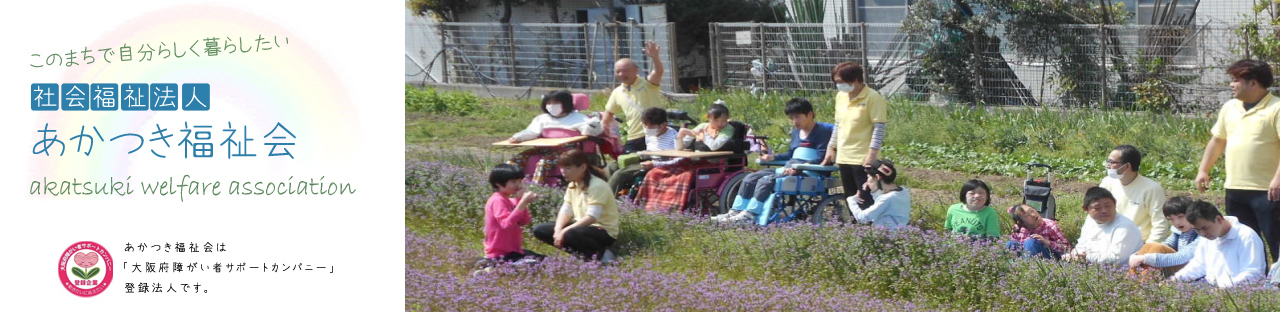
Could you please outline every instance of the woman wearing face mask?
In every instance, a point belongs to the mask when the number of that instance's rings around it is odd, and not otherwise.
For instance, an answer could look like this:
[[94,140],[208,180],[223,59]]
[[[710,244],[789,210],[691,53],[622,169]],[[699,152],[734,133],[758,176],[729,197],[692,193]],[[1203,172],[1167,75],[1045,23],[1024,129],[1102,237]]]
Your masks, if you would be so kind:
[[954,233],[967,235],[971,237],[992,238],[998,238],[1001,234],[998,213],[990,205],[990,188],[986,183],[980,180],[975,179],[966,182],[962,187],[960,193],[961,202],[953,205],[948,209],[944,227]]
[[[867,180],[864,190],[869,190],[873,198],[872,202],[868,203],[859,198],[855,198],[859,205],[849,206],[855,219],[860,223],[869,223],[875,226],[893,229],[905,227],[908,223],[910,212],[910,195],[907,189],[896,184],[897,171],[892,161],[886,160],[873,160],[866,172]],[[868,208],[860,208],[865,204]]]
[[[517,143],[540,138],[546,129],[559,129],[572,130],[588,136],[599,136],[603,131],[600,121],[575,111],[573,103],[573,95],[566,91],[554,91],[542,96],[541,108],[544,113],[536,116],[527,128],[513,135],[508,141],[512,143]],[[520,168],[526,168],[530,159],[536,156],[540,158],[538,166],[533,170],[532,183],[542,183],[543,178],[555,164],[556,156],[563,151],[576,148],[572,143],[567,145],[554,148],[532,148],[517,155],[507,162]]]
[[515,143],[536,139],[542,135],[543,130],[552,128],[574,130],[589,136],[598,136],[603,130],[598,119],[591,118],[574,110],[572,95],[566,91],[554,91],[544,96],[541,103],[541,108],[544,113],[536,116],[527,128],[513,135],[508,141]]
[[[868,191],[858,188],[865,183],[863,169],[879,158],[879,152],[882,147],[888,120],[887,108],[889,104],[880,93],[865,84],[863,68],[856,64],[847,62],[836,65],[832,73],[832,79],[838,91],[835,97],[835,128],[822,164],[826,165],[835,163],[839,170],[845,193],[849,198],[850,207],[857,203],[870,203],[872,199]],[[861,208],[869,208],[864,204]]]

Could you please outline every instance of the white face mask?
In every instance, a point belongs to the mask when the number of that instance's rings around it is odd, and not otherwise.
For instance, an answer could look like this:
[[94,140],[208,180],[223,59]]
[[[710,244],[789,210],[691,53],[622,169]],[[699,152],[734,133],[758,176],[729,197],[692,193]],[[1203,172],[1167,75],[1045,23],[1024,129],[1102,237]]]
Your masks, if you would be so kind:
[[559,117],[563,112],[563,108],[562,110],[563,105],[556,103],[549,103],[546,107],[548,114],[549,114],[553,117]]
[[837,88],[840,92],[847,92],[845,93],[851,92],[854,90],[854,86],[848,84],[842,83],[838,83],[837,86],[836,84]]
[[[1107,168],[1109,169],[1106,169],[1107,176],[1114,179],[1120,179],[1124,176],[1122,174],[1118,172],[1118,169],[1113,169]],[[1105,162],[1104,165],[1105,167]]]
[[655,137],[659,135],[660,129],[656,128],[651,129],[649,128],[645,128],[644,131],[645,135]]
[[1124,176],[1123,175],[1119,173],[1117,169],[1107,169],[1107,173],[1108,177],[1115,179],[1120,179]]

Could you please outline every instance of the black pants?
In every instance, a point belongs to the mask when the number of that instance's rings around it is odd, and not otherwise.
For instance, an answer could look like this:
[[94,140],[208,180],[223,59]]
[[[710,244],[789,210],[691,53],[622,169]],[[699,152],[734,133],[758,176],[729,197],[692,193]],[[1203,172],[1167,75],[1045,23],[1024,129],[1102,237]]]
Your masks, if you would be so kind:
[[1227,189],[1225,193],[1225,208],[1227,215],[1236,217],[1239,222],[1255,230],[1263,239],[1270,259],[1276,260],[1278,243],[1280,243],[1280,215],[1277,210],[1279,202],[1267,200],[1267,191]]
[[639,139],[630,140],[626,141],[624,145],[624,154],[631,154],[636,152],[645,151],[647,147],[646,146],[645,138],[637,138]]
[[[576,256],[585,261],[597,260],[601,258],[607,248],[611,246],[616,240],[608,234],[606,230],[593,226],[580,226],[569,230],[564,235],[562,243],[563,247],[562,249]],[[532,230],[534,237],[547,244],[554,246],[555,222],[548,222],[535,225]]]
[[[861,189],[864,184],[868,181],[868,177],[864,168],[862,165],[838,164],[841,177],[841,183],[846,196],[852,196]],[[858,204],[860,208],[866,208],[870,207],[874,200],[869,191],[865,191],[861,193],[862,203]]]

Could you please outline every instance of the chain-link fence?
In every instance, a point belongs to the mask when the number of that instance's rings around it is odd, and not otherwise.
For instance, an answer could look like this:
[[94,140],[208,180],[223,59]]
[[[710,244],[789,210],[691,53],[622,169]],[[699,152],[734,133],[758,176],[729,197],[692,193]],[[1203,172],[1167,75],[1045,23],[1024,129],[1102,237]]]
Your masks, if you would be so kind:
[[[643,50],[645,41],[654,41],[661,47],[660,56],[664,69],[662,89],[671,93],[679,76],[674,62],[675,56],[673,24],[590,23],[586,24],[552,23],[528,24],[473,23],[443,23],[432,25],[440,32],[427,36],[406,39],[411,43],[416,40],[442,42],[440,49],[430,56],[420,55],[417,60],[407,51],[406,81],[420,79],[434,82],[506,86],[593,89],[609,88],[617,84],[613,69],[615,60],[625,57],[632,58],[641,69],[641,75],[646,75],[654,66]],[[442,67],[439,76],[414,76],[414,72],[432,73],[436,66]],[[420,63],[420,69],[413,70]]]
[[[712,23],[711,30],[713,80],[721,87],[757,91],[804,91],[827,92],[834,89],[829,72],[839,62],[853,62],[866,67],[868,83],[886,95],[921,101],[974,102],[1001,105],[1058,105],[1096,107],[1173,107],[1180,110],[1213,109],[1230,97],[1226,68],[1239,59],[1247,58],[1247,44],[1234,26],[1068,25],[1051,35],[1032,38],[995,30],[992,35],[969,35],[939,27],[905,32],[901,24],[796,24]],[[1274,33],[1279,27],[1261,30]]]

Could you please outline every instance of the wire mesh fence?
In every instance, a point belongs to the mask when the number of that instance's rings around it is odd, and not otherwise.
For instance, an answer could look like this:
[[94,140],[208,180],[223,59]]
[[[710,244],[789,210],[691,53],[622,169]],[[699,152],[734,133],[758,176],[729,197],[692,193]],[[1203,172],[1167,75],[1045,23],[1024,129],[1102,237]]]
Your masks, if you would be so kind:
[[[1247,44],[1234,25],[1165,26],[1143,25],[1067,25],[1052,35],[1033,39],[1021,38],[1013,43],[1001,28],[990,34],[965,34],[938,28],[924,31],[904,31],[901,24],[796,24],[714,23],[710,25],[713,80],[723,88],[759,91],[794,91],[828,92],[833,89],[829,71],[840,62],[853,62],[864,66],[868,84],[888,96],[921,101],[980,102],[995,105],[1053,105],[1087,107],[1118,107],[1165,106],[1184,111],[1214,109],[1230,97],[1226,68],[1239,59],[1249,58]],[[1274,33],[1280,30],[1274,26],[1261,31]]]
[[[662,89],[671,93],[678,75],[675,64],[673,24],[590,23],[586,24],[553,23],[525,24],[481,23],[440,23],[432,26],[440,30],[436,34],[407,39],[410,43],[415,40],[440,42],[438,50],[432,56],[418,55],[416,59],[407,51],[406,81],[417,77],[412,74],[420,71],[421,79],[433,82],[526,87],[597,89],[608,88],[618,83],[614,75],[614,63],[618,58],[631,57],[641,69],[641,76],[653,69],[655,64],[643,53],[644,42],[654,41],[661,47],[660,56],[664,69]],[[423,65],[415,72],[411,60]],[[424,76],[438,70],[440,75]]]

